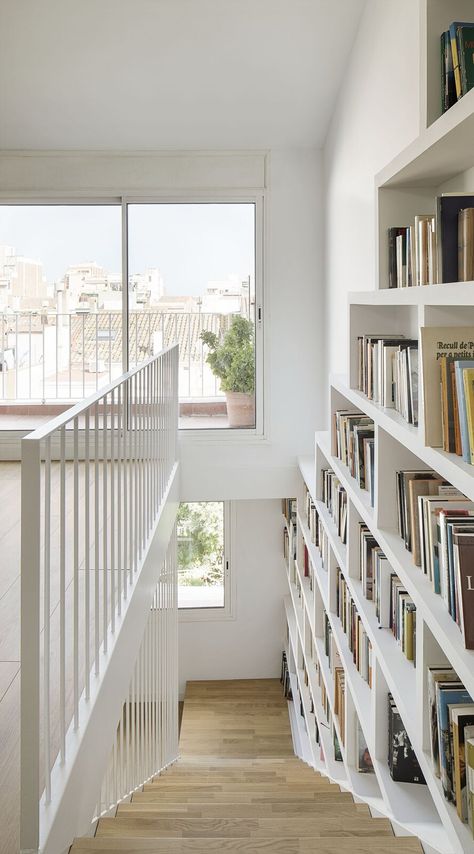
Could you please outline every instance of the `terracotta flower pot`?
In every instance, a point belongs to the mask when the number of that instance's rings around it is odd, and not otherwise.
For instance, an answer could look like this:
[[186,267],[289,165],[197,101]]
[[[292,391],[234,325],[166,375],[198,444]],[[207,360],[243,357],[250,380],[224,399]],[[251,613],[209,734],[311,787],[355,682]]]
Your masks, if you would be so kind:
[[234,392],[226,392],[228,422],[230,428],[255,427],[255,398],[254,394]]

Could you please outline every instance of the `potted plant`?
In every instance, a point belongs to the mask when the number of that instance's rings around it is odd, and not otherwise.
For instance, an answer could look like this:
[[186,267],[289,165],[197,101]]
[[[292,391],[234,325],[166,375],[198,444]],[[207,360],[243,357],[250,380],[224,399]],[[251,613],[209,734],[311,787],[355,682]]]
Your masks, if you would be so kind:
[[255,364],[254,327],[251,321],[237,314],[233,319],[230,327],[221,338],[211,331],[205,331],[201,333],[201,339],[209,349],[206,360],[215,376],[220,380],[221,386],[226,395],[227,409],[228,418],[230,427],[253,427],[255,423]]

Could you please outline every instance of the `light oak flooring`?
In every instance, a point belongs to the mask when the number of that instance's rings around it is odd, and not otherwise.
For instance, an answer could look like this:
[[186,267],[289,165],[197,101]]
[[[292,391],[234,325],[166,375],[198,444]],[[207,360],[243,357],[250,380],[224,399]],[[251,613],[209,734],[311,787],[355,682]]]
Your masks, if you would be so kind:
[[71,850],[72,854],[92,854],[104,851],[110,854],[207,854],[211,852],[240,852],[248,854],[298,854],[302,852],[368,854],[414,853],[423,851],[417,838],[395,838],[389,820],[372,818],[366,805],[353,803],[353,797],[294,757],[287,706],[278,680],[236,680],[216,682],[192,682],[187,685],[181,729],[179,762],[133,796],[130,803],[120,805],[114,817],[99,820],[95,837],[76,839]]

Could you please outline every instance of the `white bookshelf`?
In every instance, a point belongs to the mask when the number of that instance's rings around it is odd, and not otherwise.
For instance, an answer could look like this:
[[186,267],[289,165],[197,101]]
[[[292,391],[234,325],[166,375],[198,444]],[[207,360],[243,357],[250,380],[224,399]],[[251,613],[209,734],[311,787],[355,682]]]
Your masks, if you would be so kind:
[[[315,434],[315,457],[299,459],[300,487],[298,494],[296,561],[287,560],[288,594],[286,601],[289,647],[295,662],[295,686],[303,696],[304,726],[311,739],[314,717],[318,722],[324,757],[313,738],[311,764],[370,805],[375,812],[390,817],[396,833],[418,835],[426,850],[450,854],[474,851],[471,830],[459,820],[455,807],[446,801],[432,767],[430,752],[427,686],[427,667],[450,663],[474,698],[474,652],[465,649],[460,630],[406,548],[397,530],[396,470],[432,468],[474,501],[474,469],[457,456],[425,445],[423,400],[421,395],[418,427],[408,424],[398,413],[375,404],[357,390],[357,335],[373,332],[401,333],[418,339],[421,326],[474,326],[474,282],[449,283],[401,289],[388,289],[388,226],[407,224],[416,214],[435,212],[435,197],[443,192],[474,192],[474,90],[440,116],[439,36],[452,20],[474,20],[474,0],[420,0],[421,82],[419,137],[387,165],[375,179],[378,245],[376,256],[376,290],[350,293],[348,303],[349,362],[346,375],[329,378],[330,431]],[[379,628],[374,603],[365,598],[359,575],[359,522],[366,523],[416,605],[416,666],[406,658],[390,630]],[[370,417],[375,423],[375,505],[336,456],[332,428],[334,411],[355,408]],[[428,785],[404,784],[392,781],[388,765],[388,691],[393,696]],[[342,572],[372,647],[372,688],[357,671],[336,608],[336,569]],[[332,469],[347,493],[347,544],[343,544],[322,497],[322,469]],[[324,650],[324,612],[326,612],[345,674],[345,730],[342,734],[334,710],[334,682]],[[306,488],[311,496],[328,543],[322,555],[312,542],[304,511]],[[374,775],[358,773],[356,762],[356,721],[360,722],[374,765]],[[335,762],[332,735],[325,716],[316,671],[316,661],[328,696],[331,715],[342,750],[343,762]],[[304,546],[309,554],[311,583],[304,575]],[[309,677],[305,685],[304,667]]]

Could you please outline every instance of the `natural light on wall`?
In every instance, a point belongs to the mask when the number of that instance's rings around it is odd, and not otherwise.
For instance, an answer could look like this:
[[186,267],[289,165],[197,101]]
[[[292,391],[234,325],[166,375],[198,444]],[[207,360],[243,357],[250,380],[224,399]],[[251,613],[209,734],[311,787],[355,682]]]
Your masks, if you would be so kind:
[[180,504],[177,520],[178,578],[178,608],[223,608],[225,604],[225,590],[224,502],[193,502]]

